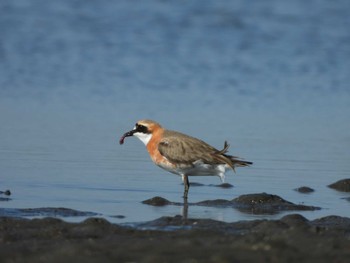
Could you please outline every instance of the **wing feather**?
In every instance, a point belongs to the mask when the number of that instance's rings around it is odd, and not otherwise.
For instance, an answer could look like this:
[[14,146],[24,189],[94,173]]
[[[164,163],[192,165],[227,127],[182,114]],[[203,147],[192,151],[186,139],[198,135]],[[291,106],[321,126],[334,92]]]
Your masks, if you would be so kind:
[[[222,157],[226,158],[222,154],[223,151],[219,151],[205,142],[193,137],[180,133],[172,131],[166,131],[163,140],[159,143],[158,148],[159,152],[164,156],[171,162],[176,162],[186,164],[192,164],[197,161],[201,161],[208,164],[219,164],[226,163]],[[224,152],[226,152],[228,147],[225,146]],[[220,156],[220,158],[217,157]]]

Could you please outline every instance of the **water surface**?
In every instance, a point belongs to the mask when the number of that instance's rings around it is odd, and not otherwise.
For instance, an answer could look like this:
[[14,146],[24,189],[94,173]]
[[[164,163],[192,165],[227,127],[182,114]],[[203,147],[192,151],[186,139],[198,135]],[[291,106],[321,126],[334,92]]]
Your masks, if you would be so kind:
[[[348,193],[335,192],[326,185],[350,176],[349,150],[350,60],[350,4],[346,1],[264,1],[264,3],[247,1],[193,1],[184,3],[163,1],[134,2],[124,1],[62,1],[56,2],[15,0],[1,2],[0,11],[0,190],[11,189],[12,200],[0,203],[2,208],[62,207],[95,212],[113,222],[139,222],[183,213],[181,207],[173,206],[157,208],[141,204],[144,200],[158,195],[175,202],[181,201],[183,189],[180,178],[160,169],[152,164],[142,143],[135,138],[127,138],[123,147],[118,144],[119,136],[132,128],[138,119],[149,118],[156,120],[168,128],[181,131],[200,138],[221,149],[226,139],[231,143],[231,153],[254,162],[253,167],[237,169],[237,173],[228,173],[225,180],[235,188],[225,189],[210,186],[221,183],[217,177],[198,177],[189,179],[205,185],[190,188],[190,201],[196,202],[209,199],[232,199],[242,194],[265,192],[278,195],[292,202],[323,207],[320,211],[301,213],[310,219],[332,214],[350,216]],[[229,221],[258,218],[277,218],[285,215],[255,215],[242,213],[233,209],[189,207],[189,216]],[[316,191],[307,195],[292,190],[305,184]]]

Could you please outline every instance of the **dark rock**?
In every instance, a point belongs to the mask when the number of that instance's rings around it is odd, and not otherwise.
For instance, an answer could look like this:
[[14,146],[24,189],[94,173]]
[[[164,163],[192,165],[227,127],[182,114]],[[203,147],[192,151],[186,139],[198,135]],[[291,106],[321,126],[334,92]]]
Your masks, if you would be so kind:
[[293,203],[287,201],[276,195],[264,193],[258,193],[256,194],[250,194],[242,195],[232,200],[233,202],[237,204],[248,205],[270,204],[279,205],[284,205],[288,204],[289,205]]
[[157,196],[155,197],[153,197],[153,198],[142,201],[143,204],[151,205],[156,206],[162,206],[174,204],[175,203],[171,202],[168,200],[164,198]]
[[304,193],[305,194],[309,193],[314,192],[314,189],[311,188],[306,186],[304,186],[294,189],[296,191],[300,193]]
[[277,213],[281,211],[298,210],[318,210],[322,208],[312,206],[300,205],[287,201],[280,197],[279,196],[265,193],[260,193],[258,194],[252,194],[242,195],[232,200],[234,207],[243,212],[251,213],[256,214],[273,214]]
[[336,190],[346,192],[350,192],[350,179],[344,179],[340,180],[332,184],[328,185],[328,187],[329,187]]

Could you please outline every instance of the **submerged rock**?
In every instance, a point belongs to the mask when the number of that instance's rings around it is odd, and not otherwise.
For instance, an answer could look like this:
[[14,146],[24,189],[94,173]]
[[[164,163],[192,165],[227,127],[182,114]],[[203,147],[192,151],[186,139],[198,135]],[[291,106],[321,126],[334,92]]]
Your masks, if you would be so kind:
[[276,204],[281,205],[292,204],[292,203],[287,201],[276,195],[264,193],[258,193],[256,194],[250,194],[242,195],[232,200],[233,202],[237,204],[250,205],[269,204]]
[[300,193],[304,193],[305,194],[314,192],[315,190],[307,186],[303,186],[295,189],[294,190]]
[[256,214],[272,214],[277,213],[281,211],[288,211],[292,210],[296,211],[301,210],[303,211],[308,210],[312,211],[322,209],[319,207],[309,206],[297,204],[287,201],[280,197],[279,196],[265,193],[259,193],[257,194],[252,194],[242,195],[237,198],[233,199],[232,201],[235,207],[241,211]]
[[329,187],[336,190],[346,192],[350,192],[350,179],[344,179],[340,180],[332,184],[328,185],[328,187]]
[[143,205],[144,204],[155,206],[162,206],[176,204],[172,202],[171,202],[168,200],[164,198],[157,196],[155,197],[153,197],[153,198],[142,201]]

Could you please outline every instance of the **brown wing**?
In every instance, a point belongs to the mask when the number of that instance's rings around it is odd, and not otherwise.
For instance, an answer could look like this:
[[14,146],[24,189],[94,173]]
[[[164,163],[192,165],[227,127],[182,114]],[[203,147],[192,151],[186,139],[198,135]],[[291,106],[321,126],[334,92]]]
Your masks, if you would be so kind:
[[216,149],[208,144],[200,140],[190,136],[180,133],[172,131],[164,131],[164,137],[158,146],[158,149],[161,154],[166,157],[169,161],[182,163],[185,164],[192,164],[195,162],[200,160],[208,164],[215,164],[226,163],[219,160],[215,157],[217,152],[221,152]]

